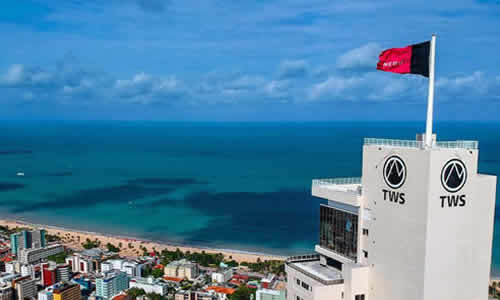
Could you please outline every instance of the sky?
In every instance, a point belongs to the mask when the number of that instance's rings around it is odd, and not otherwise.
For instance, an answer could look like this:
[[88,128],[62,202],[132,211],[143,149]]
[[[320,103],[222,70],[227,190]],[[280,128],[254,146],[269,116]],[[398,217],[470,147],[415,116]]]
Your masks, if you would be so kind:
[[428,79],[418,75],[402,75],[375,71],[378,55],[384,49],[404,46],[429,40],[432,33],[437,34],[435,119],[439,121],[462,120],[500,121],[500,0],[465,1],[459,0],[430,1],[280,0],[105,0],[30,0],[3,1],[0,5],[0,120],[127,120],[194,121],[353,121],[375,120],[410,121],[425,119]]

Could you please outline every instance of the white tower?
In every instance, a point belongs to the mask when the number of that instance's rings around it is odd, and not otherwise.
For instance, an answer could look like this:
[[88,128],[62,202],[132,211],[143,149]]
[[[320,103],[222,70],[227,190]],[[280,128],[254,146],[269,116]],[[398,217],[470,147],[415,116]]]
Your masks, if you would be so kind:
[[313,180],[312,195],[329,200],[320,209],[320,236],[315,255],[288,258],[286,266],[288,279],[287,288],[287,300],[484,300],[488,299],[488,289],[491,261],[496,184],[496,176],[478,174],[478,143],[474,141],[433,142],[431,147],[420,137],[413,141],[376,139],[364,139],[362,178]]

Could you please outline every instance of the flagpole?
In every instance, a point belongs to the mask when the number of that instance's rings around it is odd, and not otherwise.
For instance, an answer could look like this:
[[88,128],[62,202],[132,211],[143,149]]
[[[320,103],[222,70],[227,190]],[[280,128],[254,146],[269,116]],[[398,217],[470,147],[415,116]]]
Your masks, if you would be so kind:
[[435,57],[435,50],[436,36],[437,35],[433,34],[431,39],[430,46],[429,69],[429,78],[428,97],[427,118],[426,122],[425,145],[428,147],[432,147],[433,116],[434,96],[434,84],[435,78],[434,80]]

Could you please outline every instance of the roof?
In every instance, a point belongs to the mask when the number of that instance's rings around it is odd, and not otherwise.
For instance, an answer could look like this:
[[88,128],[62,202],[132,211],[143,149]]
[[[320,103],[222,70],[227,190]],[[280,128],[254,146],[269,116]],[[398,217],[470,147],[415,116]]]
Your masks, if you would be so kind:
[[127,295],[123,294],[120,294],[112,298],[112,300],[123,300],[127,298]]
[[213,291],[217,293],[228,294],[233,294],[235,291],[235,289],[222,287],[218,286],[213,286],[205,288],[207,289],[205,290],[209,291]]
[[173,277],[165,276],[162,278],[167,281],[180,282],[184,279],[181,278]]
[[163,269],[164,267],[164,265],[160,264],[158,264],[154,266],[153,269]]

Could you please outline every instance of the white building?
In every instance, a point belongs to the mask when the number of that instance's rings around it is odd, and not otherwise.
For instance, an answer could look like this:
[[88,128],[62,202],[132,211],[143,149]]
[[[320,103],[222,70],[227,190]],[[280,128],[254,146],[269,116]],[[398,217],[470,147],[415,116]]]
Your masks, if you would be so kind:
[[221,269],[216,272],[213,272],[211,275],[212,282],[223,283],[227,282],[231,279],[233,275],[233,271],[232,268],[224,268],[226,269]]
[[35,273],[34,266],[32,265],[22,265],[20,268],[21,272],[21,276],[29,276],[34,277]]
[[256,300],[285,300],[285,295],[284,290],[263,289],[262,289],[258,289],[256,292]]
[[38,292],[38,300],[53,300],[53,294],[52,289],[47,289]]
[[478,173],[478,143],[471,141],[443,142],[433,141],[433,146],[427,148],[419,137],[416,141],[364,139],[362,178],[313,180],[312,195],[328,200],[320,208],[320,238],[314,255],[289,258],[286,263],[288,300],[440,300],[484,300],[488,299],[496,184],[496,177]]
[[199,269],[198,264],[188,261],[185,258],[180,260],[171,262],[164,268],[164,272],[165,276],[171,277],[182,278],[186,278],[189,280],[196,278],[199,274]]
[[96,295],[105,299],[110,299],[129,287],[129,279],[125,273],[114,271],[109,272],[105,272],[100,276],[96,280]]
[[27,276],[27,277],[14,280],[14,285],[17,295],[17,299],[27,299],[36,298],[37,294],[37,290],[36,285],[37,280]]
[[146,278],[134,278],[130,279],[129,283],[129,287],[131,288],[135,287],[141,289],[142,289],[147,293],[154,293],[158,294],[162,296],[167,295],[168,291],[168,284],[162,280],[160,279],[154,279],[153,277],[150,277]]
[[55,245],[51,245],[41,248],[21,249],[19,252],[19,262],[23,264],[31,264],[39,262],[43,259],[53,255],[58,254],[64,251],[64,246],[57,244]]
[[125,273],[133,277],[141,277],[141,272],[143,265],[137,262],[121,259],[110,259],[103,262],[101,264],[101,271],[104,272],[114,270],[120,271]]

